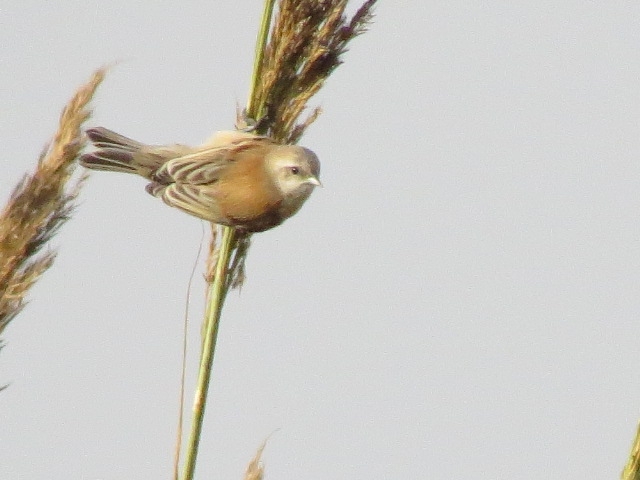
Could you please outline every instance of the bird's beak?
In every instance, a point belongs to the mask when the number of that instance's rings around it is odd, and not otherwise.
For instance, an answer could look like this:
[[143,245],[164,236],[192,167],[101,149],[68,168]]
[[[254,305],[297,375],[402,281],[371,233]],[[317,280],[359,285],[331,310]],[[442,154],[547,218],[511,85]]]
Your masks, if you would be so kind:
[[314,176],[310,176],[305,182],[315,186],[323,187],[323,186],[319,179]]

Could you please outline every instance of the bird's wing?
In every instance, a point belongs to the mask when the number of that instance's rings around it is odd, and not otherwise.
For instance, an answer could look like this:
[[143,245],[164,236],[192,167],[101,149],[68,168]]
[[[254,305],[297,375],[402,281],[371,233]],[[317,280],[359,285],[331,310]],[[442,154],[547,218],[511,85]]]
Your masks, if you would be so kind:
[[196,185],[213,184],[219,177],[223,170],[239,158],[239,154],[254,149],[261,149],[265,146],[275,144],[272,139],[239,132],[228,143],[221,145],[205,145],[188,154],[168,161],[158,169],[153,178],[157,182],[165,184],[176,183]]
[[[266,173],[263,169],[264,156],[269,152],[269,146],[276,144],[268,138],[253,136],[227,145],[214,147],[201,147],[191,154],[170,160],[157,171],[147,189],[152,195],[162,198],[165,203],[198,217],[218,224],[235,225],[273,213],[282,199],[281,194],[265,177]],[[269,218],[264,221],[270,223],[273,219]]]
[[224,224],[228,224],[229,220],[225,218],[221,211],[218,200],[214,195],[214,191],[209,188],[202,188],[201,186],[185,184],[177,184],[175,183],[163,188],[159,191],[161,199],[168,205],[180,209],[199,218],[216,223]]
[[229,148],[221,147],[216,147],[197,151],[193,153],[169,160],[157,170],[153,178],[154,181],[167,185],[173,183],[200,185],[209,184],[215,182],[223,168],[230,163],[232,156]]

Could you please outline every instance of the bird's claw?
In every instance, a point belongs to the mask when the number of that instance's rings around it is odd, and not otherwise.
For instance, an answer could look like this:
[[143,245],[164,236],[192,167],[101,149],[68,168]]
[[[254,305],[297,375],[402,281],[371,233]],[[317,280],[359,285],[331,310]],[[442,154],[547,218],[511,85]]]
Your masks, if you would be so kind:
[[268,115],[263,116],[257,120],[248,116],[246,108],[241,109],[237,108],[236,122],[235,126],[237,130],[246,133],[255,133],[260,132],[265,130],[268,123]]

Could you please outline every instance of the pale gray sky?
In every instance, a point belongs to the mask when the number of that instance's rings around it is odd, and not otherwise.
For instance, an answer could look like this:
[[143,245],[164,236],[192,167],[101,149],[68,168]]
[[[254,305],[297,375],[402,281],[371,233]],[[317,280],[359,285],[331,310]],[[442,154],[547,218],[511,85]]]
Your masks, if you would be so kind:
[[[340,67],[315,101],[326,111],[301,142],[320,155],[324,188],[316,191],[300,213],[281,227],[256,236],[248,262],[248,280],[242,292],[231,294],[224,312],[198,471],[199,478],[239,478],[259,444],[275,430],[263,455],[268,479],[517,478],[521,479],[616,478],[624,464],[640,414],[640,373],[637,363],[640,328],[640,4],[626,1],[422,2],[381,2],[371,31],[355,41]],[[175,432],[185,290],[204,227],[200,222],[147,195],[141,178],[98,172],[89,179],[76,214],[55,239],[59,260],[30,294],[31,303],[6,331],[7,346],[0,354],[0,383],[12,382],[0,396],[0,480],[139,479],[169,478]],[[163,6],[115,0],[108,2],[8,2],[0,8],[0,130],[4,170],[0,187],[2,202],[53,133],[62,106],[98,65],[120,60],[98,93],[92,122],[148,143],[199,143],[216,130],[232,127],[236,101],[245,102],[261,1],[164,2]],[[192,298],[191,361],[196,361],[203,288],[200,267]]]

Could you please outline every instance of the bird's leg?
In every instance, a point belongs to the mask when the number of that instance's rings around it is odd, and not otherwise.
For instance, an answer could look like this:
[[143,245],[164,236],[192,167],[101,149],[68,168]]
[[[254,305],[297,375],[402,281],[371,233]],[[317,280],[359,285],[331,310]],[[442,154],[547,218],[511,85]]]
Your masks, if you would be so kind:
[[263,132],[267,130],[269,122],[269,118],[268,114],[263,115],[260,119],[255,119],[248,116],[246,108],[241,110],[237,106],[236,118],[236,122],[235,126],[237,130],[246,133],[254,133]]

